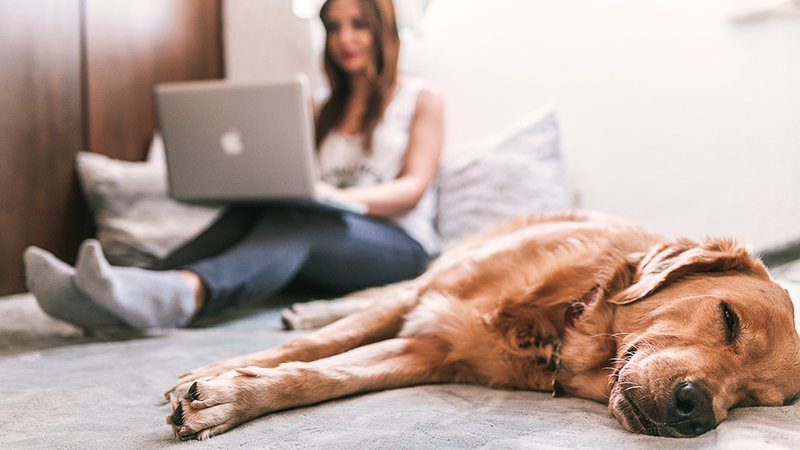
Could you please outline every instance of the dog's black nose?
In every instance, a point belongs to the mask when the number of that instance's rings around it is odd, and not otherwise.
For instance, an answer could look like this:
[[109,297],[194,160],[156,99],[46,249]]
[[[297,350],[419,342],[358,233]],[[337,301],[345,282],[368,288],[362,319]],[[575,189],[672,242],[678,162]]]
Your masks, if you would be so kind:
[[696,436],[711,430],[715,425],[715,418],[711,398],[705,389],[693,382],[684,382],[678,384],[674,391],[673,401],[668,410],[668,424],[682,434],[686,436]]

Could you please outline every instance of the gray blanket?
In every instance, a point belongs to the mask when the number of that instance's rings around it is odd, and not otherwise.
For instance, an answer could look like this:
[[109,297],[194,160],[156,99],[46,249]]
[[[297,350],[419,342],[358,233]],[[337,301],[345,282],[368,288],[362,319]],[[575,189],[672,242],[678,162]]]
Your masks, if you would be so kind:
[[608,413],[605,405],[577,398],[553,398],[547,393],[493,390],[478,386],[456,385],[422,386],[357,396],[261,417],[222,435],[203,442],[179,442],[164,421],[171,410],[161,395],[181,373],[216,360],[270,347],[298,336],[301,332],[281,332],[278,309],[262,308],[204,327],[138,335],[84,336],[78,329],[45,316],[29,294],[0,300],[0,448],[65,448],[96,449],[181,447],[210,449],[247,448],[403,449],[544,448],[654,448],[760,448],[800,448],[800,404],[776,408],[746,408],[734,410],[728,420],[707,434],[691,439],[658,438],[627,433]]

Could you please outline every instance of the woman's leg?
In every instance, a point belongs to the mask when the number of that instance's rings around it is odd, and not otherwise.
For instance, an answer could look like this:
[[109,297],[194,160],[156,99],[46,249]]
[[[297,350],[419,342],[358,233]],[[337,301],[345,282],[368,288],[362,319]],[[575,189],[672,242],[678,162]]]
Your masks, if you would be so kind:
[[265,209],[248,235],[234,246],[219,254],[178,268],[199,275],[206,292],[200,315],[205,317],[213,315],[227,308],[243,305],[269,297],[279,291],[293,279],[307,258],[315,240],[330,233],[335,233],[336,226],[330,226],[340,220],[333,215],[289,207]]
[[[135,328],[165,328],[183,326],[191,320],[199,309],[198,301],[202,299],[202,286],[199,279],[191,273],[168,270],[151,270],[129,267],[115,267],[110,265],[104,256],[99,242],[87,239],[81,247],[73,281],[75,288],[85,298]],[[258,210],[242,208],[231,208],[221,218],[205,231],[164,260],[154,265],[152,269],[168,269],[170,264],[178,264],[218,253],[246,235],[258,217]]]
[[[334,292],[342,293],[414,277],[424,270],[427,256],[419,245],[398,228],[390,224],[350,214],[338,215],[293,208],[271,208],[263,211],[254,225],[236,244],[219,253],[208,251],[210,247],[198,245],[196,239],[191,245],[214,255],[187,265],[173,267],[162,263],[163,272],[133,268],[112,267],[105,261],[98,243],[86,245],[79,258],[75,281],[79,290],[132,326],[139,328],[184,326],[194,317],[212,315],[228,307],[239,306],[274,295],[300,274],[303,281]],[[202,310],[198,312],[197,293],[203,293]],[[188,258],[170,258],[173,262]]]
[[119,267],[111,266],[104,256],[99,242],[95,240],[87,240],[82,246],[78,258],[74,279],[76,288],[97,304],[109,311],[134,328],[172,328],[186,325],[194,315],[196,310],[195,296],[190,286],[178,271],[156,271],[132,267]]
[[232,207],[214,224],[194,239],[163,260],[151,266],[149,270],[126,267],[113,267],[106,261],[99,242],[90,238],[82,244],[76,268],[63,263],[50,253],[35,247],[28,248],[25,253],[26,275],[28,287],[33,292],[43,309],[51,315],[85,328],[93,328],[125,324],[139,328],[184,326],[196,313],[204,296],[204,287],[197,275],[190,272],[165,270],[220,253],[245,237],[260,217],[260,209],[252,208]]
[[342,228],[315,243],[306,262],[298,274],[298,281],[309,283],[316,287],[334,293],[344,294],[371,287],[380,286],[417,277],[426,269],[429,257],[421,246],[398,227],[387,222],[346,213],[342,218]]
[[[291,279],[307,254],[309,235],[314,235],[317,226],[301,212],[289,209],[268,209],[254,215],[252,211],[245,211],[234,216],[226,215],[207,231],[156,266],[159,270],[111,266],[105,259],[98,241],[90,240],[83,246],[79,256],[74,278],[77,289],[90,299],[135,328],[164,328],[184,326],[197,315],[200,305],[206,304],[202,310],[215,312],[225,307],[244,303],[255,297],[271,294]],[[207,254],[205,258],[182,267],[178,264]]]
[[153,270],[171,270],[219,254],[233,246],[247,236],[259,219],[263,208],[251,207],[237,207],[231,206],[208,229],[174,251],[164,259],[155,262],[146,268]]
[[345,293],[368,287],[382,285],[414,277],[424,271],[428,258],[422,247],[398,228],[391,224],[351,214],[340,215],[288,208],[267,211],[248,237],[229,250],[215,257],[184,267],[201,278],[207,290],[202,316],[212,315],[228,307],[242,305],[273,295],[295,279],[302,283],[308,283],[332,293]]

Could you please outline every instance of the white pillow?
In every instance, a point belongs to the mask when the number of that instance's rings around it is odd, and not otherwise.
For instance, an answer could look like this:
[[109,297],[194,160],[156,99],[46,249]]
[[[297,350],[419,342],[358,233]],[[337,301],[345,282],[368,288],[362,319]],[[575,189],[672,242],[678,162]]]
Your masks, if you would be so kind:
[[97,227],[97,238],[101,243],[106,256],[113,265],[142,266],[163,257],[204,230],[220,216],[223,208],[191,205],[168,198],[167,179],[163,142],[159,136],[155,135],[146,162],[132,162],[117,160],[96,153],[80,152],[75,159],[79,181]]
[[439,202],[437,227],[444,245],[503,221],[522,215],[550,210],[567,208],[571,206],[569,190],[565,184],[556,113],[553,108],[548,107],[527,116],[482,144],[458,152],[442,161],[439,178]]

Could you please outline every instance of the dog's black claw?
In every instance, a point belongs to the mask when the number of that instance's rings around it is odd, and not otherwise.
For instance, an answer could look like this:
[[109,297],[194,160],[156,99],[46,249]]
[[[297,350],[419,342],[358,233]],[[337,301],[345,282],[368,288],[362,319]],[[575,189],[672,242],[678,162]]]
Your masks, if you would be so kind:
[[182,404],[179,404],[177,408],[175,410],[172,416],[172,423],[177,426],[182,426],[184,423]]
[[552,383],[553,388],[552,395],[557,398],[566,396],[566,392],[562,385],[556,380],[554,379]]
[[193,401],[199,400],[197,384],[197,382],[193,382],[187,393],[187,398],[190,402]]

